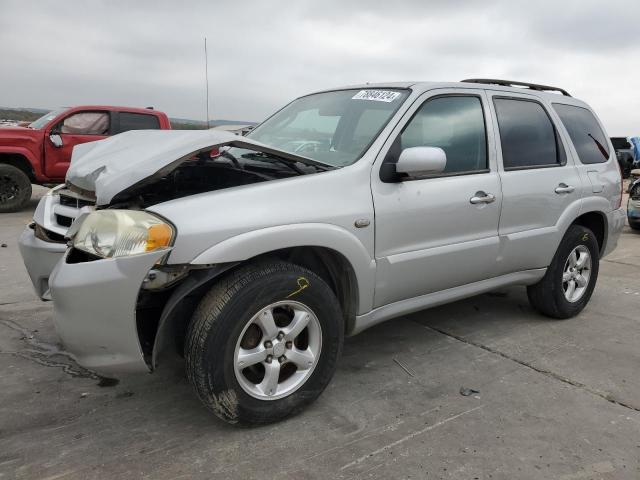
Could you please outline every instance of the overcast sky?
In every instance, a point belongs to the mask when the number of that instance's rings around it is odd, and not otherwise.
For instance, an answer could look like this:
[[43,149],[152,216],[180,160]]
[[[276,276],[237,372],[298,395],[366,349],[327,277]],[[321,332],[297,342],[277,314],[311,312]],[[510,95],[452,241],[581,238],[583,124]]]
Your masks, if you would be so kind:
[[0,0],[0,106],[51,108],[66,105],[97,103],[156,107],[175,117],[205,119],[203,36],[208,38],[211,118],[259,121],[292,98],[319,89],[370,81],[425,80],[455,81],[471,77],[493,77],[558,85],[594,106],[611,135],[640,134],[640,9],[636,1],[489,1],[426,0],[378,2],[372,0],[152,1],[52,1]]

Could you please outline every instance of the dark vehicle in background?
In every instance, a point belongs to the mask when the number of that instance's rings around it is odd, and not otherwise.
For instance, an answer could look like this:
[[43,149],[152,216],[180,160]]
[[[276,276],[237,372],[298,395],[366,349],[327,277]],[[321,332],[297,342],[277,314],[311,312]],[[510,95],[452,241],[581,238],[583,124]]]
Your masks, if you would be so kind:
[[628,178],[633,167],[634,158],[633,153],[633,146],[629,140],[625,137],[611,137],[611,139],[622,174],[623,178]]
[[632,229],[636,230],[640,230],[640,179],[636,179],[629,187],[629,197],[627,207],[627,217],[629,225]]
[[80,106],[51,111],[25,127],[15,126],[0,129],[0,212],[17,211],[29,201],[32,191],[32,184],[47,185],[63,183],[70,161],[73,147],[79,144],[99,140],[109,136],[131,130],[170,129],[170,123],[166,114],[149,108],[135,108],[93,105],[95,106]]

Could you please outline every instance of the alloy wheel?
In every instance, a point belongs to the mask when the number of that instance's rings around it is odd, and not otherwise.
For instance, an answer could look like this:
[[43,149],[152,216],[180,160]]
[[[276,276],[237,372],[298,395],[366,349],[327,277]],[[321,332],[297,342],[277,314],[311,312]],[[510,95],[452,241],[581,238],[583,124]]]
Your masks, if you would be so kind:
[[312,310],[302,303],[291,301],[279,301],[264,307],[251,318],[240,334],[234,353],[234,369],[237,381],[246,393],[259,400],[275,400],[291,394],[301,387],[311,375],[319,360],[322,344],[322,333],[319,320]]
[[579,245],[571,251],[566,261],[563,272],[562,282],[563,290],[566,300],[572,303],[579,301],[587,290],[591,274],[592,264],[591,255],[587,247],[583,245]]

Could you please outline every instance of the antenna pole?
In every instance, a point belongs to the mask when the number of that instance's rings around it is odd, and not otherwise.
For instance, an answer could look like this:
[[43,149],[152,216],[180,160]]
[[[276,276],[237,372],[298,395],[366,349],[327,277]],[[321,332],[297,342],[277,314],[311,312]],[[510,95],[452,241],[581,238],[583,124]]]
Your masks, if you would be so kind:
[[208,70],[208,66],[207,43],[207,39],[208,38],[204,37],[204,42],[205,64],[205,71],[206,93],[206,111],[207,129],[211,128],[210,127],[209,106],[209,93]]

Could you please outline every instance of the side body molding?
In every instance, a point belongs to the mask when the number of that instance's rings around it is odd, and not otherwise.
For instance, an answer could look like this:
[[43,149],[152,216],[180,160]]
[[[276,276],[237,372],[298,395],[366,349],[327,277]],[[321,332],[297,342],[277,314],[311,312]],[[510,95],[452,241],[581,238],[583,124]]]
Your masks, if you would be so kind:
[[243,261],[264,253],[285,248],[301,246],[311,246],[328,248],[337,252],[344,256],[351,265],[355,274],[359,296],[358,315],[372,310],[375,281],[375,273],[376,265],[375,260],[356,236],[345,229],[332,224],[314,223],[296,224],[282,225],[251,231],[232,237],[213,246],[198,255],[191,263],[196,264],[216,264]]

